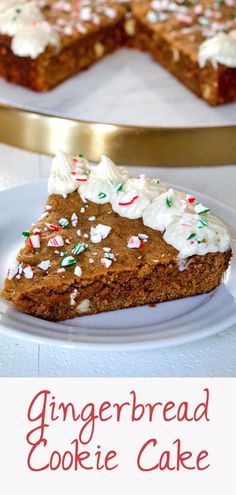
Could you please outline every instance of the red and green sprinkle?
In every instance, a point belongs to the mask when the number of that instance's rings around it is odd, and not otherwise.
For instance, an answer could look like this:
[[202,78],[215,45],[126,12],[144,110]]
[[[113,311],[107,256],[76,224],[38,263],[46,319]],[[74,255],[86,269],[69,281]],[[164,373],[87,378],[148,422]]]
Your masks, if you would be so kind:
[[166,199],[166,203],[169,208],[171,208],[173,205],[173,203],[170,197],[167,197]]

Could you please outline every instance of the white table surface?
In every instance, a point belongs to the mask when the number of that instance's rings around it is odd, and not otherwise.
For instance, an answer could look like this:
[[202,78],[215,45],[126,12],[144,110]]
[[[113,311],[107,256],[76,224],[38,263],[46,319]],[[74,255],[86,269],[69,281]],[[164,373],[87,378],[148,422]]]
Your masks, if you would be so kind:
[[[11,336],[0,336],[0,376],[126,376],[236,376],[236,325],[219,334],[193,343],[159,350],[127,352],[116,352],[84,351],[59,348],[51,345],[39,345],[21,340]],[[154,169],[146,169],[153,174],[158,175],[161,179],[188,187],[202,192],[222,201],[236,210],[236,164],[223,167],[186,169],[178,168],[158,168],[158,172]],[[16,185],[48,176],[50,165],[50,158],[43,156],[0,145],[0,190]]]

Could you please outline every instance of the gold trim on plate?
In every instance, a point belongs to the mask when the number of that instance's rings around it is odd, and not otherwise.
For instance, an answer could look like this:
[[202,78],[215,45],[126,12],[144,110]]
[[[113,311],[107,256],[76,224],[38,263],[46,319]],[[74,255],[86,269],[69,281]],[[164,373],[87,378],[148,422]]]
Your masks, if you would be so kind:
[[236,163],[236,126],[196,127],[144,127],[98,123],[82,121],[34,112],[0,104],[0,142],[30,151],[53,155],[59,147],[70,154],[83,152],[90,161],[99,162],[101,154],[106,154],[119,164],[173,167],[211,166],[231,164]]

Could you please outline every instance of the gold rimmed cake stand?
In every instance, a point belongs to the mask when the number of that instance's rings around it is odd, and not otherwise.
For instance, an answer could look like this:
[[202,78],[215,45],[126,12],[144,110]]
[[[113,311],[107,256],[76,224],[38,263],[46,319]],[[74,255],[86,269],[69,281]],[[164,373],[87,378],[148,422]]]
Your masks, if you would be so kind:
[[51,155],[59,148],[71,154],[83,152],[88,159],[95,162],[99,161],[102,153],[109,156],[116,162],[120,164],[147,166],[171,166],[176,167],[211,166],[231,164],[236,163],[236,125],[208,127],[147,127],[107,124],[83,121],[29,111],[6,105],[0,103],[0,142],[30,151]]

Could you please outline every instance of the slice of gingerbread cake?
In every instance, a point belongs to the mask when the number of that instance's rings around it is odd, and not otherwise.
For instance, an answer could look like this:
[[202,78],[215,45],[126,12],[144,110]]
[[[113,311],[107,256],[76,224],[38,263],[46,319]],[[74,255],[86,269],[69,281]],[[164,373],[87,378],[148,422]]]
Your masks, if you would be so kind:
[[2,295],[18,310],[44,319],[56,321],[113,310],[177,299],[212,291],[220,284],[224,273],[228,267],[231,255],[230,238],[227,228],[207,207],[190,194],[173,190],[158,180],[141,175],[134,177],[124,167],[118,167],[108,158],[103,156],[101,162],[95,167],[90,166],[83,156],[68,157],[60,151],[53,160],[51,173],[48,183],[49,196],[42,215],[38,222],[29,229],[24,231],[25,245],[19,253],[15,262],[9,267]]
[[134,31],[135,31],[136,46],[149,51],[155,60],[159,62],[191,90],[212,105],[216,105],[229,102],[236,101],[236,0],[202,0],[198,1],[192,0],[154,0],[133,4],[133,13],[135,21]]
[[117,2],[95,2],[63,0],[59,1],[51,0],[1,0],[0,5],[0,74],[11,82],[22,85],[37,91],[46,91],[54,87],[66,79],[80,72],[99,60],[105,55],[110,53],[123,44],[124,40],[124,21],[125,9]]

